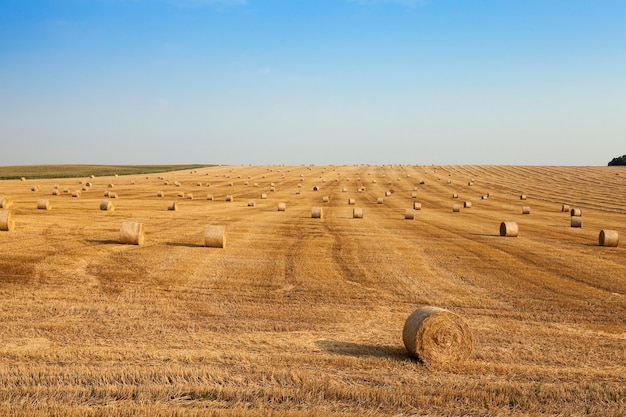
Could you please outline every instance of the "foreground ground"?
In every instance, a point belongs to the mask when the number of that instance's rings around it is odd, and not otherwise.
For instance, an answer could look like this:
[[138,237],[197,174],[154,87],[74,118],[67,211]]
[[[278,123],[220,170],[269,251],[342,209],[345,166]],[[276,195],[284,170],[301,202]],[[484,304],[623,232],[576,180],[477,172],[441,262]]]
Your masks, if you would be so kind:
[[[624,416],[626,412],[626,244],[613,249],[597,246],[600,229],[616,229],[626,241],[626,170],[616,167],[400,166],[203,167],[164,174],[48,180],[0,181],[0,197],[11,197],[16,230],[0,233],[0,415],[57,416],[125,415],[274,415],[287,416],[322,415],[589,415]],[[405,319],[415,308],[426,305],[442,306],[462,316],[475,334],[475,351],[467,362],[432,370],[407,356],[400,336]],[[118,244],[120,224],[129,220],[145,223],[146,243],[140,246]],[[203,229],[210,224],[226,225],[228,237],[226,249],[203,248]],[[583,210],[583,228],[570,228],[570,215],[561,211],[563,202]],[[517,221],[520,232],[516,239],[498,236],[501,221]],[[98,210],[105,191],[116,191],[115,212]],[[423,205],[412,221],[403,218],[415,200]],[[311,219],[312,206],[324,207],[324,219]],[[52,210],[37,210],[37,199],[50,199]],[[472,201],[472,207],[453,214],[452,205]],[[352,207],[363,208],[364,219],[352,219]],[[179,211],[167,211],[169,201],[178,201]],[[286,202],[286,212],[276,211],[277,202]],[[72,198],[70,192],[85,187],[81,196]],[[68,191],[52,196],[53,185]],[[530,206],[531,215],[522,215],[521,206]]]

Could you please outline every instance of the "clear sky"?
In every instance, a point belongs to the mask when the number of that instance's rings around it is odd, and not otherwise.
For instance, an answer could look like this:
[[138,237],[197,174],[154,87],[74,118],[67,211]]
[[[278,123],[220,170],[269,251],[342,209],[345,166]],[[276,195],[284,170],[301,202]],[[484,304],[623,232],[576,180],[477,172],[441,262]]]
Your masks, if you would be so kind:
[[161,163],[284,164],[352,164],[356,163],[578,165],[605,165],[614,157],[626,154],[626,0],[95,0],[0,0],[0,165],[60,163],[146,164]]

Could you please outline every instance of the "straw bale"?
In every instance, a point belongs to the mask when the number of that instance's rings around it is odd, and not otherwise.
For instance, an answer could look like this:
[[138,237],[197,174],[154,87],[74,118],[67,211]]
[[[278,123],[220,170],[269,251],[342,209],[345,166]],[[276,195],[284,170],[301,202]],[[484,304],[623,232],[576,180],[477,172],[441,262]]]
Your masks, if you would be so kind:
[[255,207],[255,201],[251,199],[249,199],[247,203],[247,206],[250,207]]
[[572,208],[570,212],[571,216],[578,216],[578,217],[582,216],[582,210],[579,208]]
[[461,205],[459,204],[454,204],[453,207],[453,212],[458,213],[456,212],[460,212],[461,208]]
[[460,316],[446,309],[430,306],[426,306],[415,310],[406,320],[403,328],[402,337],[405,346],[410,355],[418,359],[428,367],[438,367],[457,363],[465,360],[471,355],[473,347],[473,336],[468,326]]
[[356,203],[354,198],[349,198],[348,200],[348,204],[351,205],[355,205],[355,203]]
[[527,196],[523,194],[520,195],[520,200],[526,200],[527,198]]
[[172,201],[168,203],[168,210],[171,211],[177,211],[178,209],[178,205],[176,201]]
[[570,206],[566,204],[562,204],[562,206],[561,211],[564,212],[569,212],[570,210]]
[[226,195],[225,200],[225,201],[229,202],[233,202],[234,200],[234,196],[230,195]]
[[581,228],[582,226],[582,217],[580,216],[571,216],[571,219],[570,224],[572,228]]
[[280,211],[286,211],[286,203],[282,202],[279,202],[277,205],[277,210]]
[[109,198],[115,199],[116,197],[117,199],[117,195],[116,192],[109,192]]
[[105,211],[114,211],[115,209],[115,208],[112,202],[107,200],[100,202],[100,210]]
[[417,202],[414,202],[413,205],[413,209],[416,210],[421,210],[421,203]]
[[604,229],[599,232],[599,245],[607,247],[617,247],[619,243],[619,235],[617,231],[613,230],[608,230]]
[[415,210],[413,209],[406,209],[404,218],[407,220],[413,220],[415,217]]
[[130,222],[123,222],[120,229],[120,243],[125,244],[142,245],[144,242],[144,227],[143,223],[128,221]]
[[157,197],[164,197],[164,192],[162,191],[158,191],[157,193]]
[[314,218],[323,218],[323,211],[321,207],[313,207],[311,211],[311,217]]
[[377,198],[377,204],[383,204],[384,201],[382,197],[378,197],[380,198]]
[[352,217],[354,218],[361,219],[363,218],[363,209],[361,208],[355,208],[357,207],[353,208],[353,213]]
[[14,230],[14,225],[15,227],[12,211],[6,210],[0,210],[0,231],[10,231]]
[[42,210],[51,210],[51,204],[49,200],[47,199],[39,199],[37,202],[37,209]]
[[516,222],[502,222],[500,225],[500,236],[509,237],[517,237],[518,235],[519,230],[518,226]]
[[530,208],[529,206],[523,206],[522,209],[522,214],[526,214],[524,215],[530,214],[531,209]]
[[267,199],[267,194],[263,193],[261,195],[261,199]]
[[453,199],[457,199],[458,197],[458,193],[453,193],[452,196]]
[[212,201],[213,201],[214,197],[213,198],[213,194],[208,194],[207,196],[207,200]]
[[187,199],[193,200],[193,194],[191,193],[187,193],[186,196]]
[[80,190],[76,190],[72,192],[71,196],[75,198],[76,198],[80,197],[81,193],[81,191]]
[[10,208],[13,204],[13,202],[10,198],[6,197],[0,197],[0,208],[5,209],[6,209]]
[[328,196],[323,196],[322,201],[322,202],[327,203],[330,201],[330,197]]
[[463,205],[464,208],[471,208],[472,206],[472,202],[470,201],[465,201]]
[[217,225],[210,225],[205,228],[204,239],[204,247],[221,248],[225,248],[226,244],[226,230],[225,226]]

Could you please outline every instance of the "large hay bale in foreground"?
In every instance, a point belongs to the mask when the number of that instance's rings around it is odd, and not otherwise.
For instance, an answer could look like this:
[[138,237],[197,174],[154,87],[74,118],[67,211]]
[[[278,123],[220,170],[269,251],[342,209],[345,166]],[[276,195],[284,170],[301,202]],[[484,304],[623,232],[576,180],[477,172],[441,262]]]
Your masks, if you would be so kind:
[[516,222],[502,222],[500,225],[500,236],[509,237],[517,237],[518,235],[519,230],[518,226]]
[[12,231],[14,228],[14,221],[12,212],[7,210],[0,210],[0,231]]
[[226,230],[224,226],[218,225],[210,225],[205,228],[204,239],[204,247],[225,248],[226,244]]
[[617,247],[619,242],[619,235],[617,231],[613,230],[601,230],[599,234],[599,245],[607,247]]
[[40,210],[51,210],[51,204],[49,200],[47,199],[39,199],[37,202],[37,209]]
[[428,366],[438,366],[456,363],[467,359],[471,354],[473,347],[473,339],[470,329],[460,316],[442,308],[428,306],[417,309],[406,319],[402,335],[404,344],[410,355],[418,359]]
[[122,223],[120,230],[120,243],[124,244],[141,245],[144,243],[144,227],[143,223],[133,222],[130,221]]

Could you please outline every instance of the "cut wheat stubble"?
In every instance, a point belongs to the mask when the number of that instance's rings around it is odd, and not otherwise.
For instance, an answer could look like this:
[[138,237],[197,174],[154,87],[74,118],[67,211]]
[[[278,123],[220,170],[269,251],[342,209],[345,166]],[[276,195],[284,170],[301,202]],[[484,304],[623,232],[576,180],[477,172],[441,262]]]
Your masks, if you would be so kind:
[[473,336],[465,321],[458,315],[442,308],[429,306],[416,309],[406,320],[403,329],[402,336],[405,347],[411,356],[418,359],[428,367],[439,367],[464,361],[471,355],[473,348]]

